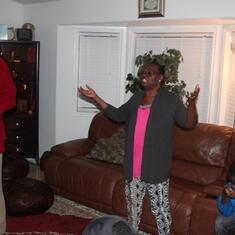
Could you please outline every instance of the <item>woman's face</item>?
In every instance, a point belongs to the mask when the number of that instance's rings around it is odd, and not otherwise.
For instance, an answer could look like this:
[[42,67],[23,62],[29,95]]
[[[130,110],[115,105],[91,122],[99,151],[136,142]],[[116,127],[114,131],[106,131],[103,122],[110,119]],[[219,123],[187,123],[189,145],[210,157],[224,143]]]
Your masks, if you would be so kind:
[[141,86],[146,90],[161,86],[160,85],[160,83],[163,79],[163,75],[159,73],[159,67],[157,65],[153,64],[149,64],[149,65],[144,66],[140,73],[139,72]]

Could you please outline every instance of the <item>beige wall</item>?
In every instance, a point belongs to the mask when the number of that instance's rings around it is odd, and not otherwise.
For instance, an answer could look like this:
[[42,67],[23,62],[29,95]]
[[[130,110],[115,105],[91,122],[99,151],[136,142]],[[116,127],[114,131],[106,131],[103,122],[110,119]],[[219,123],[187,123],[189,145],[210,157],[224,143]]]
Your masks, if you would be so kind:
[[23,23],[23,17],[24,19],[23,13],[23,9],[24,9],[23,5],[20,4],[10,0],[1,0],[0,3],[0,24],[6,24],[10,27],[21,27]]

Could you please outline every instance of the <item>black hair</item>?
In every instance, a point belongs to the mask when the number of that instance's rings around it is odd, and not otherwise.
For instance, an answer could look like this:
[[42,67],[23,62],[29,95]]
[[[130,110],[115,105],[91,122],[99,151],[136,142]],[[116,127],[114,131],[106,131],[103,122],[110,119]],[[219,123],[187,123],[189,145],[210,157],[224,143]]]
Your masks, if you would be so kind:
[[228,171],[230,176],[235,177],[235,159],[231,164]]
[[157,66],[158,66],[159,72],[161,75],[165,75],[165,66],[160,64],[156,62],[153,62],[149,64],[153,64]]
[[156,62],[150,62],[145,64],[139,69],[138,74],[139,77],[141,73],[146,66],[151,65],[156,65],[158,68],[160,74],[164,76],[165,74],[165,66],[160,64]]

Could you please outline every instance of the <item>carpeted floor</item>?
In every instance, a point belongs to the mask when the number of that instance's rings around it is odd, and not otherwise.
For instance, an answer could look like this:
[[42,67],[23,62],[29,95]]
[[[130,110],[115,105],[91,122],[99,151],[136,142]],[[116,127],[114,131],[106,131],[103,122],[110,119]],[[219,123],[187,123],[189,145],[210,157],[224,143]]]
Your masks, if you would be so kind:
[[[52,206],[48,211],[49,212],[61,215],[74,215],[82,218],[93,219],[98,218],[104,215],[106,215],[105,214],[96,210],[87,207],[77,203],[56,195],[55,198],[55,200]],[[149,235],[149,234],[142,231],[141,232],[140,230],[139,235]]]
[[[70,200],[69,200],[57,195],[55,195],[55,199],[53,204],[51,208],[48,211],[48,212],[57,214],[62,215],[74,215],[83,218],[93,219],[98,218],[104,215],[104,213],[98,211],[87,207]],[[44,180],[44,176],[42,171],[40,170],[38,166],[34,164],[30,164],[30,168],[28,177],[35,178],[35,179]],[[139,235],[148,235],[150,234],[141,231],[140,230]]]
[[104,215],[105,214],[96,210],[82,205],[57,195],[55,195],[55,199],[53,204],[51,208],[47,211],[49,212],[61,215],[74,215],[79,217],[91,219],[98,218]]

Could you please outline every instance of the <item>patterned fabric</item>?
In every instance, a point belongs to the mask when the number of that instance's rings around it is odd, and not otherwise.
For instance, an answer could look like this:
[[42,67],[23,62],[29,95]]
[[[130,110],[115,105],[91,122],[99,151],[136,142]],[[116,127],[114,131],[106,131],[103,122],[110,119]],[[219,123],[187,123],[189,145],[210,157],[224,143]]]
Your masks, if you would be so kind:
[[150,184],[140,180],[139,178],[134,177],[131,182],[126,182],[125,191],[127,204],[128,214],[128,222],[138,231],[142,209],[143,200],[146,190],[146,188],[150,198],[151,206],[151,210],[156,220],[159,235],[170,235],[171,216],[170,211],[170,206],[168,196],[169,184],[169,180],[163,182],[158,184]]
[[104,138],[98,140],[92,150],[86,157],[96,159],[116,164],[120,164],[123,165],[124,156],[125,140],[125,130],[124,128],[120,128],[118,132],[113,135],[112,137],[104,139]]
[[[184,105],[180,99],[172,93],[164,89],[160,89],[152,104],[145,136],[145,140],[144,144],[141,175],[141,179],[146,182],[155,184],[165,181],[170,177],[172,156],[172,126],[174,122],[183,127],[187,124],[187,111]],[[118,122],[125,122],[127,135],[126,136],[126,146],[124,170],[124,178],[129,181],[131,181],[133,176],[133,154],[134,132],[136,120],[137,110],[144,95],[144,91],[137,92],[124,104],[118,108],[116,108],[110,105],[102,111],[111,119]]]

